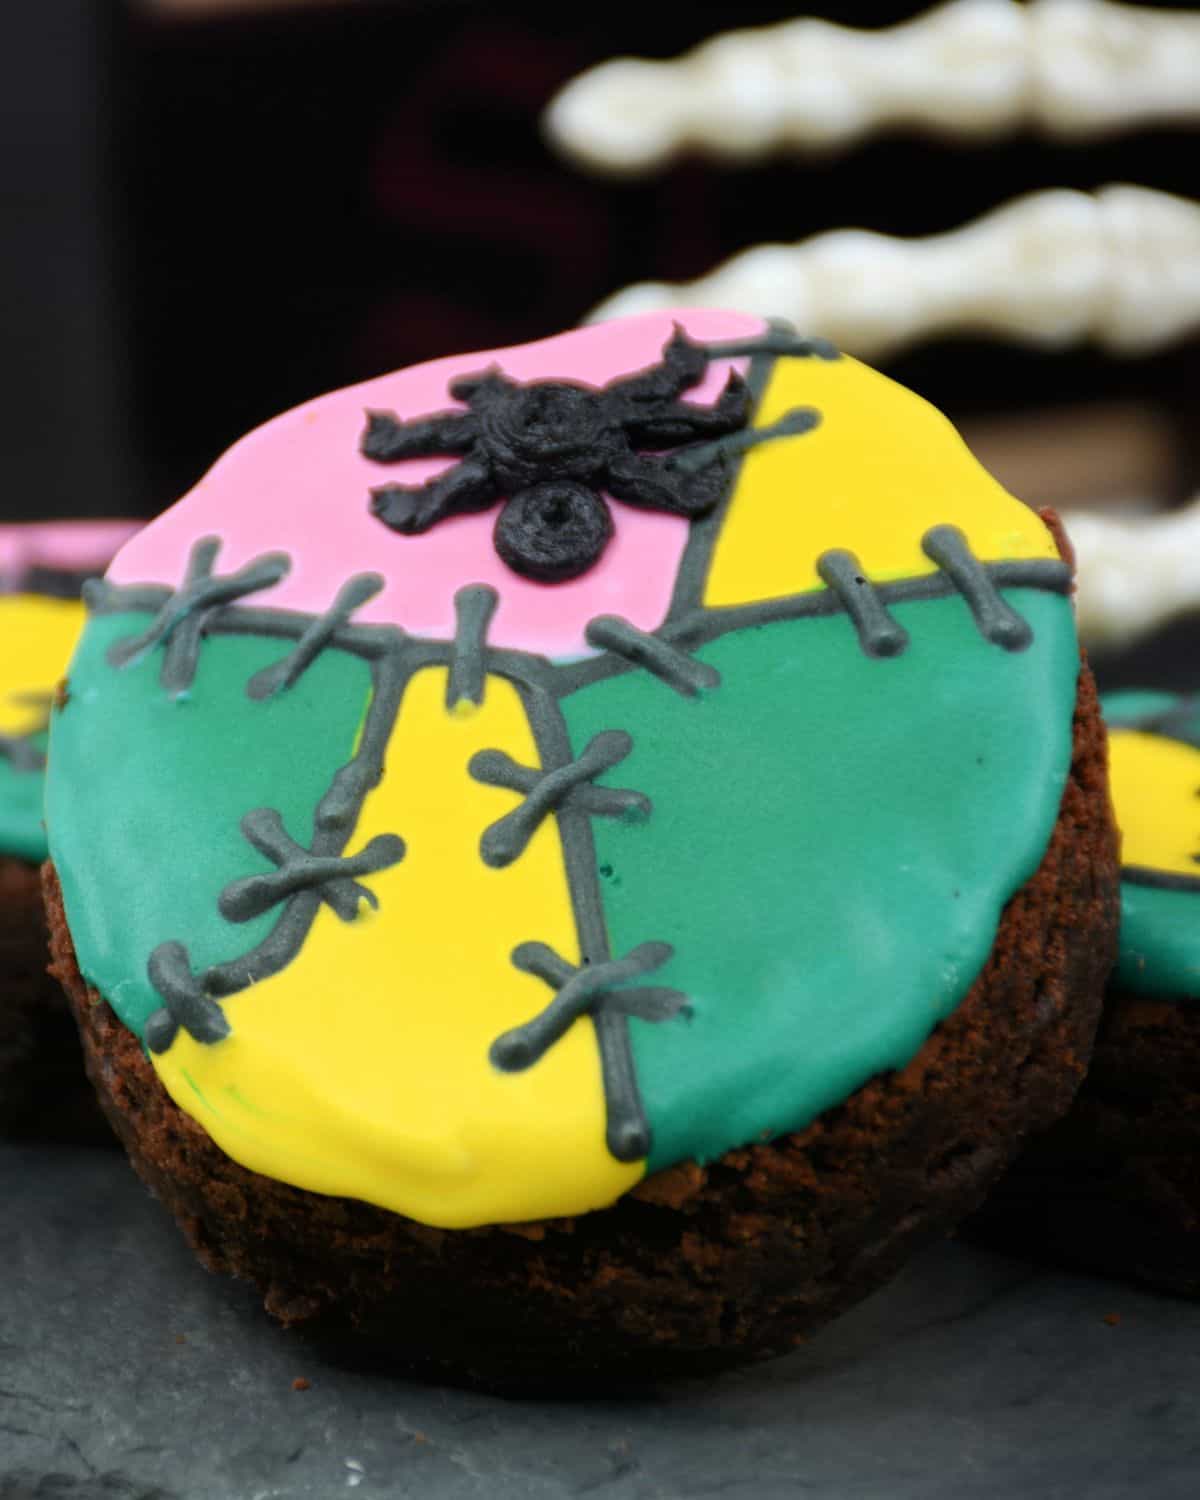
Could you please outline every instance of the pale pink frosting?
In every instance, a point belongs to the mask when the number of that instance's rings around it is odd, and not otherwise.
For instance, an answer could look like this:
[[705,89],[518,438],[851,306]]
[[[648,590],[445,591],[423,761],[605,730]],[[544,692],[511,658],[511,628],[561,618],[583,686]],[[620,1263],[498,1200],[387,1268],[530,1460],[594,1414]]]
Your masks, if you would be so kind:
[[[314,613],[326,610],[349,575],[369,570],[383,574],[387,586],[354,614],[359,623],[397,623],[411,633],[445,639],[455,633],[454,592],[468,583],[492,584],[501,598],[488,637],[493,643],[563,659],[588,653],[583,627],[598,613],[620,614],[644,630],[655,628],[665,616],[688,528],[684,519],[611,503],[616,533],[601,561],[585,575],[567,583],[544,585],[521,579],[499,560],[491,542],[497,511],[443,521],[423,535],[407,537],[390,530],[369,511],[369,490],[387,483],[419,483],[456,461],[442,457],[380,466],[358,452],[367,409],[391,410],[402,420],[456,408],[446,389],[453,378],[495,364],[518,381],[559,378],[596,386],[657,363],[677,321],[698,341],[745,338],[763,331],[762,319],[690,308],[602,324],[511,349],[455,356],[374,379],[313,400],[268,422],[235,444],[188,494],[120,551],[108,574],[114,582],[179,585],[192,544],[206,534],[222,538],[217,571],[229,573],[266,551],[284,551],[292,561],[284,580],[245,602]],[[714,361],[703,384],[686,394],[697,403],[714,401],[733,365],[745,372],[747,359]]]
[[9,590],[19,589],[29,570],[39,567],[74,572],[103,572],[116,552],[143,524],[137,520],[69,520],[0,524],[0,585]]

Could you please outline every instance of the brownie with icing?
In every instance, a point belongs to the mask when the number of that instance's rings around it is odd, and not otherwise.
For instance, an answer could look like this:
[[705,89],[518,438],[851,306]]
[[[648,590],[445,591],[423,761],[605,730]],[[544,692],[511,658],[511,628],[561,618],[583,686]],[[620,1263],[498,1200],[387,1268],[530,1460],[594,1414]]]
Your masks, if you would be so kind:
[[1122,839],[1120,952],[1107,995],[1091,1068],[1072,1110],[1023,1157],[986,1207],[977,1232],[1005,1246],[1043,1254],[1088,1269],[1128,1276],[1171,1293],[1200,1295],[1200,695],[1140,690],[1109,694],[1102,705],[1108,727],[1112,795]]
[[[1103,797],[1062,819],[1096,775],[1098,729],[1075,638],[1068,567],[1051,525],[1001,490],[932,407],[828,345],[741,315],[692,310],[597,326],[510,350],[444,359],[320,398],[254,431],[121,553],[88,598],[91,616],[71,666],[71,702],[54,717],[48,807],[58,959],[95,1053],[123,1058],[124,1088],[107,1102],[137,1165],[176,1209],[205,1186],[173,1174],[171,1140],[201,1141],[263,1213],[355,1202],[411,1244],[545,1235],[547,1224],[603,1225],[746,1152],[783,1151],[889,1078],[908,1078],[943,1030],[964,1047],[995,1000],[991,966],[1018,926],[1029,941],[1071,907],[1078,934],[1064,946],[1033,944],[1004,980],[1011,1026],[1071,1033],[1070,1057],[1045,1060],[1037,1102],[1008,1106],[987,1160],[995,1166],[1069,1094],[1096,1010],[1080,975],[1105,966],[1116,915],[1112,839]],[[204,1254],[271,1282],[230,1250],[211,1201],[201,1214]],[[889,1257],[945,1221],[947,1203],[932,1191]],[[1017,1021],[1053,977],[1054,1003]],[[841,1279],[858,1296],[877,1271]]]
[[37,870],[47,851],[43,811],[43,788],[50,704],[85,619],[79,591],[85,578],[100,573],[136,527],[120,520],[0,524],[0,994],[0,1132],[9,1133],[89,1134],[95,1121],[73,1033],[63,1008],[61,990],[46,977],[47,950]]

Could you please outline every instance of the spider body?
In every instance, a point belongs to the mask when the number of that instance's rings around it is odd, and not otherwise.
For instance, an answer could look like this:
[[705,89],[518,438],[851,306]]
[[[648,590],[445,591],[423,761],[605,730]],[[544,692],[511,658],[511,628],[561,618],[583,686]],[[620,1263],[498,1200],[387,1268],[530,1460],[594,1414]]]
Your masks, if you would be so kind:
[[579,577],[598,561],[614,531],[605,493],[631,505],[692,518],[715,507],[730,480],[732,455],[720,441],[744,430],[751,414],[751,394],[735,372],[712,407],[683,402],[682,394],[700,383],[708,367],[709,353],[678,329],[664,348],[662,363],[598,390],[556,379],[522,384],[493,369],[455,380],[449,391],[468,408],[404,422],[389,412],[370,412],[361,448],[366,457],[384,463],[444,454],[458,456],[458,463],[420,486],[389,484],[372,491],[372,511],[391,528],[406,535],[423,533],[448,516],[481,512],[504,501],[493,538],[498,554],[516,573],[545,583]]

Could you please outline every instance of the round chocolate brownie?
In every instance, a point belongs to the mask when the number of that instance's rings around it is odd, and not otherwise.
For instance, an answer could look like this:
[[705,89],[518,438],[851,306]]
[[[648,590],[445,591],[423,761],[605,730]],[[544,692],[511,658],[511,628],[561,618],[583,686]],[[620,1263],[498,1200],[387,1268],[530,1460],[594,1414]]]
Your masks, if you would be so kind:
[[100,572],[134,527],[124,522],[58,522],[0,525],[0,1135],[67,1139],[110,1138],[83,1074],[76,1032],[59,985],[47,974],[48,952],[38,867],[46,854],[42,793],[50,702],[85,618],[79,595],[83,578]]
[[332,1337],[355,1331],[404,1365],[508,1388],[700,1371],[780,1352],[870,1290],[973,1207],[1025,1138],[1064,1110],[1084,1070],[1117,934],[1117,877],[1101,726],[1070,610],[1071,571],[1050,524],[1001,490],[926,403],[829,346],[740,315],[692,310],[598,326],[514,349],[442,360],[318,399],[237,444],[184,500],[124,549],[98,588],[53,732],[48,893],[56,968],[76,1005],[94,1082],[135,1164],[208,1264],[253,1279],[276,1316]]
[[1030,1148],[972,1224],[975,1231],[1001,1246],[1048,1256],[1065,1263],[1131,1278],[1169,1292],[1200,1297],[1200,804],[1200,698],[1145,691],[1113,694],[1102,704],[1110,735],[1112,793],[1122,837],[1120,958],[1107,993],[1091,1068],[1072,1110]]

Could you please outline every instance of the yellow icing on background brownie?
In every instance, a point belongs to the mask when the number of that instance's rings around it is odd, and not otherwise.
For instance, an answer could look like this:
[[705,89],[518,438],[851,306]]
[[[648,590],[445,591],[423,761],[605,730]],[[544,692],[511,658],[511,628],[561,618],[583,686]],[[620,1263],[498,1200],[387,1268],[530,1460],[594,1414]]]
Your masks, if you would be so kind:
[[1110,730],[1110,777],[1113,802],[1122,836],[1122,864],[1197,878],[1200,874],[1200,865],[1194,857],[1200,852],[1200,750],[1188,744],[1156,734],[1127,729]]
[[873,583],[934,574],[937,565],[921,550],[922,535],[952,517],[979,560],[1058,559],[1053,537],[1035,512],[1019,504],[979,465],[947,418],[919,396],[845,355],[836,360],[780,360],[774,365],[753,425],[767,428],[797,406],[814,407],[821,417],[813,431],[763,444],[745,455],[735,494],[713,554],[704,601],[708,607],[731,606],[825,587],[817,572],[817,558],[830,548],[850,551]]
[[0,735],[19,736],[32,733],[45,723],[47,700],[63,674],[73,648],[86,620],[82,602],[25,594],[0,596],[0,638],[4,645],[0,657]]
[[407,848],[401,863],[363,879],[381,901],[379,914],[364,905],[352,924],[322,906],[300,955],[284,969],[223,1002],[232,1033],[216,1047],[198,1043],[184,1032],[153,1062],[170,1094],[235,1159],[271,1177],[321,1192],[363,1198],[441,1228],[546,1217],[606,1206],[642,1178],[645,1164],[617,1162],[605,1144],[605,1102],[594,1025],[583,1017],[533,1068],[503,1073],[488,1058],[496,1036],[536,1015],[547,1003],[546,983],[515,968],[509,955],[522,941],[542,941],[574,964],[579,953],[557,822],[548,818],[508,868],[492,869],[478,856],[481,833],[520,801],[519,794],[473,780],[466,767],[477,750],[502,748],[523,765],[539,760],[519,694],[507,680],[489,677],[483,704],[476,712],[446,712],[446,668],[418,671],[408,686],[388,749],[382,782],[366,799],[354,845],[402,828]]

